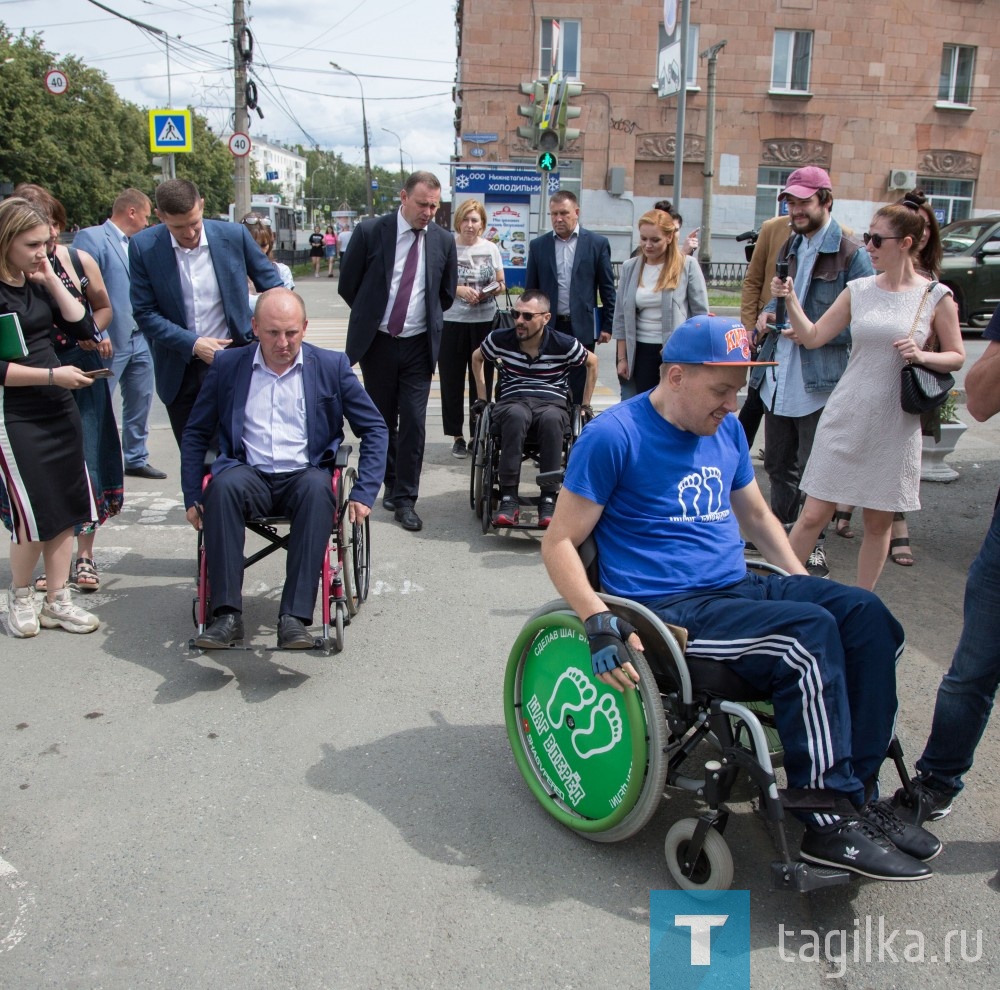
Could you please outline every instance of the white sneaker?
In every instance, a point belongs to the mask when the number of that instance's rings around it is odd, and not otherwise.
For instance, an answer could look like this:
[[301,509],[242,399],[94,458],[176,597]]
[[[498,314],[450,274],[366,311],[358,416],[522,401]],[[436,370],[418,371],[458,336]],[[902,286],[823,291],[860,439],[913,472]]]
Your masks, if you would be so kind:
[[46,599],[41,608],[40,621],[43,627],[52,629],[60,627],[72,633],[91,633],[99,627],[99,621],[96,616],[72,603],[69,589],[64,588],[54,593],[56,599],[52,601]]
[[35,599],[33,589],[29,587],[19,588],[11,586],[7,594],[7,601],[8,609],[6,619],[6,625],[11,635],[16,638],[26,638],[35,636],[40,632],[39,619],[35,607]]

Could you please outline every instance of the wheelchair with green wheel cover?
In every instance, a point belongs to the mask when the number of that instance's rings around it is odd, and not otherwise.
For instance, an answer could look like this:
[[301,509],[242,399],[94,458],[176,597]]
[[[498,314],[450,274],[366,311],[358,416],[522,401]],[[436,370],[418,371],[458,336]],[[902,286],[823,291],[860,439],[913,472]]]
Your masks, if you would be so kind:
[[[668,625],[640,602],[598,593],[610,610],[634,626],[644,647],[643,653],[627,648],[640,680],[635,690],[620,692],[604,685],[592,672],[591,651],[582,623],[563,600],[550,601],[529,618],[510,651],[504,683],[505,722],[518,770],[543,808],[560,823],[595,842],[618,842],[636,835],[653,817],[668,787],[700,798],[707,806],[701,815],[676,821],[665,837],[667,868],[678,887],[694,891],[727,890],[733,881],[734,861],[723,834],[730,814],[727,804],[738,781],[750,778],[762,814],[769,822],[779,858],[771,864],[771,880],[776,888],[804,892],[848,882],[849,872],[807,864],[790,855],[784,824],[786,804],[799,810],[833,811],[833,796],[821,791],[779,791],[772,752],[780,753],[767,695],[713,659],[685,658],[686,630]],[[588,568],[593,564],[592,547],[580,548]]]

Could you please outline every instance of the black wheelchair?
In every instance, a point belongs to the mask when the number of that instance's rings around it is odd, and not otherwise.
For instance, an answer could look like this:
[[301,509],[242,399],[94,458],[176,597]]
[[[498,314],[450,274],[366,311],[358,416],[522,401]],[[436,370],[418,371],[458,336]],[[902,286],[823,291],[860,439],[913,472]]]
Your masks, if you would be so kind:
[[[640,603],[600,593],[610,610],[636,627],[646,654],[630,653],[640,679],[637,690],[620,693],[604,685],[592,673],[590,649],[583,625],[562,599],[549,602],[532,614],[509,653],[504,686],[505,723],[516,764],[535,797],[555,820],[593,841],[611,843],[631,838],[651,820],[668,786],[697,796],[707,807],[701,815],[674,822],[664,839],[667,867],[678,888],[696,891],[727,890],[733,881],[735,863],[723,834],[731,812],[726,806],[737,784],[749,779],[759,811],[769,824],[779,858],[771,864],[771,880],[776,889],[806,892],[849,882],[851,872],[799,861],[791,855],[784,825],[785,807],[803,811],[842,812],[829,793],[779,788],[775,770],[782,756],[768,697],[718,661],[685,657],[686,630],[669,625]],[[910,783],[898,742],[894,739],[888,752],[905,787]],[[588,570],[594,583],[592,540],[582,550],[592,558]],[[759,570],[781,571],[761,563]]]
[[[344,650],[346,628],[367,598],[370,587],[370,543],[369,520],[349,522],[347,505],[358,474],[348,463],[352,447],[343,443],[338,449],[332,474],[332,487],[335,494],[335,513],[320,578],[320,601],[323,633],[314,646],[326,655]],[[246,520],[246,529],[266,541],[262,548],[244,558],[244,571],[280,549],[288,548],[289,535],[286,528],[290,521],[287,517],[269,516]],[[192,603],[193,621],[200,635],[213,617],[203,530],[199,531],[197,549],[197,594]],[[194,637],[188,646],[196,650]],[[207,474],[202,487],[211,480]]]
[[[520,521],[514,526],[497,526],[494,522],[494,514],[498,507],[501,497],[499,470],[501,439],[499,425],[494,419],[495,402],[490,402],[477,418],[471,447],[470,508],[480,519],[484,535],[494,529],[541,530],[537,520],[537,508],[540,496],[518,494],[521,507],[529,506],[533,510],[524,521]],[[567,394],[567,408],[569,415],[569,428],[564,435],[561,468],[552,474],[562,478],[570,452],[586,421],[583,406],[574,405]],[[538,467],[539,449],[533,426],[528,433],[522,453],[522,464],[530,462]]]

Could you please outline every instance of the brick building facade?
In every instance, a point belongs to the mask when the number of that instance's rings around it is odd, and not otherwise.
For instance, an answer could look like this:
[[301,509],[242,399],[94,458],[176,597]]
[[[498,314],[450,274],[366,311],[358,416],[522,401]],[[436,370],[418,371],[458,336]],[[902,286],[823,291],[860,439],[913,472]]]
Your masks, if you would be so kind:
[[[833,176],[836,217],[850,227],[864,228],[873,211],[915,184],[930,192],[940,218],[947,221],[1000,209],[1000,179],[988,166],[998,153],[997,102],[1000,88],[991,85],[991,57],[1000,40],[1000,4],[986,0],[741,0],[691,0],[681,209],[685,231],[702,223],[708,129],[707,61],[697,56],[719,43],[711,198],[712,260],[732,260],[743,254],[733,237],[777,212],[776,195],[790,171],[802,164],[820,164]],[[457,0],[456,162],[535,162],[536,154],[517,133],[521,83],[545,77],[555,68],[585,84],[577,126],[583,134],[560,154],[560,179],[581,197],[584,225],[609,235],[616,259],[626,256],[632,245],[635,219],[657,199],[673,199],[677,97],[658,97],[658,79],[669,72],[660,53],[666,41],[663,0],[619,0],[615,4],[562,0],[510,0],[501,6],[481,0]],[[544,203],[532,207],[544,227]],[[609,191],[623,178],[622,194]]]

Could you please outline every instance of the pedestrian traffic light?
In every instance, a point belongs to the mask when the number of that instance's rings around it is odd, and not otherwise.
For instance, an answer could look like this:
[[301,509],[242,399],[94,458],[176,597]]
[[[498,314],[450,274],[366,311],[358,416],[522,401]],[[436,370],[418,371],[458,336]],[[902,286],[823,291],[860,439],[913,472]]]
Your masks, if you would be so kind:
[[521,83],[519,88],[521,93],[530,97],[529,103],[519,105],[518,110],[519,115],[526,117],[532,122],[530,126],[521,125],[517,129],[518,135],[528,141],[532,149],[538,149],[541,134],[540,125],[545,108],[546,92],[546,87],[544,82],[539,79],[529,83]]
[[580,95],[584,88],[584,84],[567,82],[562,84],[557,118],[558,150],[564,150],[568,143],[579,138],[581,134],[581,130],[574,128],[567,128],[566,120],[579,118],[583,112],[581,107],[571,105],[571,99]]
[[538,169],[544,172],[550,172],[556,169],[558,164],[558,157],[552,152],[544,150],[537,160],[537,165]]

